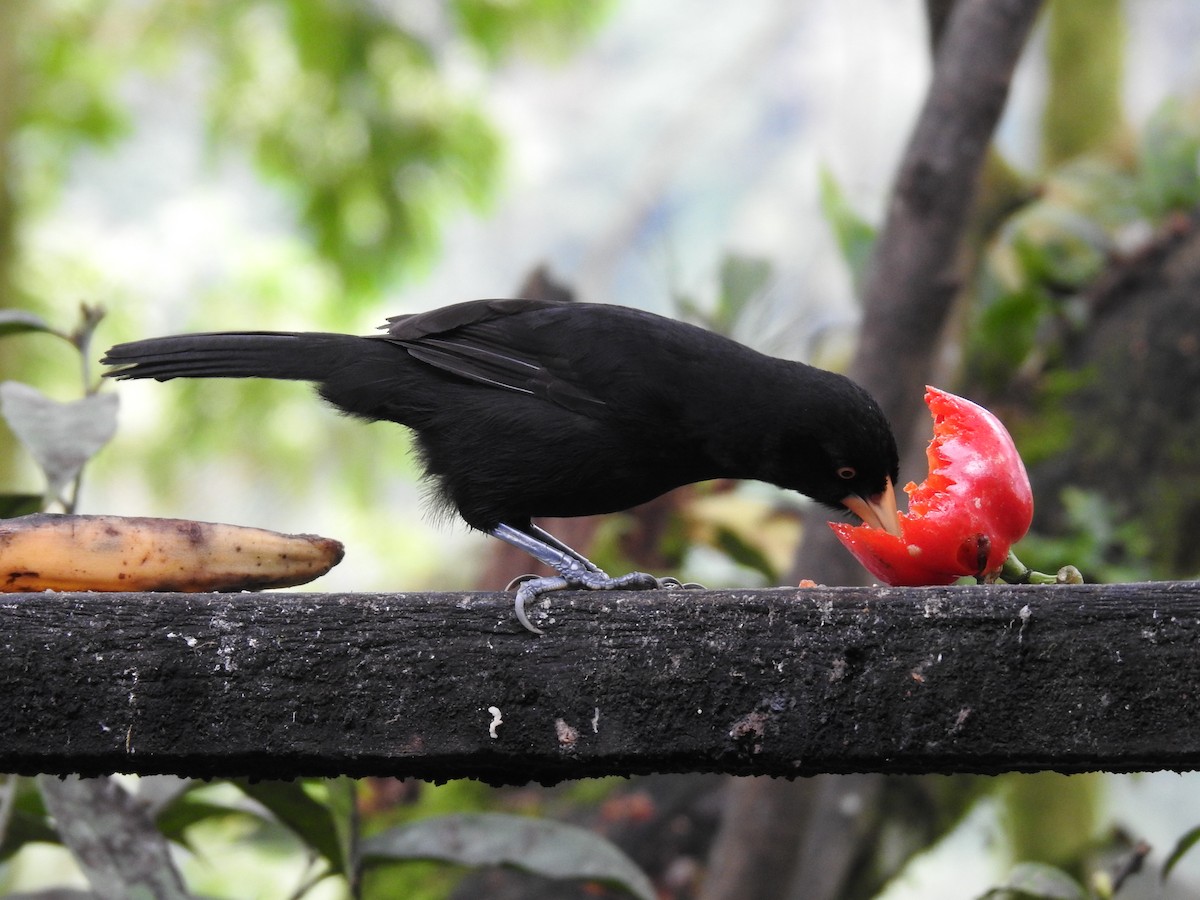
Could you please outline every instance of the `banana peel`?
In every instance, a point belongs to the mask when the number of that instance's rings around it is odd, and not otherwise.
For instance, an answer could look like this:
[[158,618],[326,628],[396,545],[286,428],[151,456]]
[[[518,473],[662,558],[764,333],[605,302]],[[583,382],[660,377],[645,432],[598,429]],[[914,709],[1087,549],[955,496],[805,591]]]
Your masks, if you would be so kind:
[[257,590],[301,585],[329,571],[343,556],[343,545],[338,541],[313,535],[289,535],[251,527],[177,519],[94,515],[40,514],[0,520],[0,592],[71,591],[167,591],[192,592]]

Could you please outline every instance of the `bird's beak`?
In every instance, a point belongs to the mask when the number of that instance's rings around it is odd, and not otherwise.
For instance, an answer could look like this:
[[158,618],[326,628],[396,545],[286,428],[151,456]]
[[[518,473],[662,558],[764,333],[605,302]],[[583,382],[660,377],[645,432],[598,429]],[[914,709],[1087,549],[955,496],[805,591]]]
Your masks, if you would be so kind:
[[900,524],[894,489],[889,477],[883,491],[870,497],[864,497],[854,494],[844,497],[841,503],[855,514],[868,526],[884,530],[896,536],[900,535]]

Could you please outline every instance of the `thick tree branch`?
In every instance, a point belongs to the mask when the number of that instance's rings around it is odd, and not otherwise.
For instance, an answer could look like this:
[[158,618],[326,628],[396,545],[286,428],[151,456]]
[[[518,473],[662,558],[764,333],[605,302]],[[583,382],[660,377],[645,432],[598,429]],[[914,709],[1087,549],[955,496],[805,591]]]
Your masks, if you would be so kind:
[[6,687],[4,728],[0,728],[0,770],[24,773],[171,773],[188,776],[394,775],[438,779],[472,777],[495,783],[551,782],[594,775],[697,771],[794,776],[826,772],[960,772],[1128,770],[1200,767],[1200,709],[1187,700],[1200,693],[1200,584],[879,589],[840,588],[721,592],[570,593],[556,596],[547,637],[534,638],[514,623],[508,594],[337,595],[33,594],[0,597],[0,680]]

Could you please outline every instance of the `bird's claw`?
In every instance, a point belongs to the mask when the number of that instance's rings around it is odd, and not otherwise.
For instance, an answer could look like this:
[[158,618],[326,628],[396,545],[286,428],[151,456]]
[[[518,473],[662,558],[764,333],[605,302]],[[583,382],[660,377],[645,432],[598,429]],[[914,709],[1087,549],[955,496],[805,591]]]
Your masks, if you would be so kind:
[[647,573],[634,572],[614,578],[598,570],[588,570],[550,577],[526,575],[513,579],[508,588],[518,585],[514,602],[515,615],[525,629],[540,636],[545,632],[532,623],[526,611],[526,604],[546,593],[571,588],[597,590],[693,589],[703,589],[702,585],[693,582],[683,583],[672,577],[658,578]]
[[505,586],[505,591],[513,590],[515,588],[519,585],[535,580],[540,576],[530,573],[526,573],[515,577]]
[[544,634],[543,630],[534,625],[528,617],[524,607],[529,600],[534,600],[543,593],[569,588],[571,584],[565,577],[559,576],[552,577],[523,577],[513,580],[520,583],[514,602],[514,609],[516,617],[523,627],[533,633],[540,635]]
[[674,589],[705,590],[704,585],[694,582],[681,582],[677,579],[668,575],[667,577],[657,579],[657,587],[664,589]]

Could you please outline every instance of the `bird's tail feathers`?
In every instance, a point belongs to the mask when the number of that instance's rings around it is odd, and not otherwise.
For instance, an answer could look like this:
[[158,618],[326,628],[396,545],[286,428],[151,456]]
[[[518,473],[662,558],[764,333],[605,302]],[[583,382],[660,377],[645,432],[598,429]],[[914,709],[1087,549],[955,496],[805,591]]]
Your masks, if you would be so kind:
[[221,377],[240,378],[259,377],[290,380],[319,381],[327,375],[331,365],[346,358],[346,350],[356,350],[358,344],[374,339],[340,334],[290,332],[226,332],[189,334],[148,339],[116,345],[109,350],[101,362],[114,368],[105,374],[116,379],[138,379],[151,378],[162,381],[180,377]]

